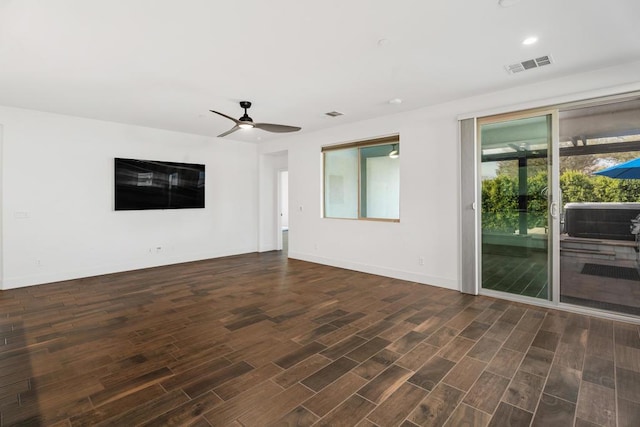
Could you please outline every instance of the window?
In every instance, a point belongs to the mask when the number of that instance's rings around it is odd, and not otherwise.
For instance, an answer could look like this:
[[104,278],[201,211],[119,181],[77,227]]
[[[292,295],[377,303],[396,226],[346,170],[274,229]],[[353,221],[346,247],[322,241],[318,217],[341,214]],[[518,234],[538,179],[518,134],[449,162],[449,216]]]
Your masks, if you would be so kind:
[[362,219],[370,219],[392,221],[399,221],[399,153],[400,149],[399,135],[345,144],[323,147],[324,181],[324,217],[331,218]]

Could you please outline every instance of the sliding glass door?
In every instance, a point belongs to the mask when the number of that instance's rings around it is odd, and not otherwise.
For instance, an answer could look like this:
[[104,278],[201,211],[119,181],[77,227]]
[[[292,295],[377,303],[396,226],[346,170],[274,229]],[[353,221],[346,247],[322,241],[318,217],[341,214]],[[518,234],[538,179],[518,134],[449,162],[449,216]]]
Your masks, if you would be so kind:
[[480,215],[480,279],[482,289],[547,300],[551,300],[553,253],[554,246],[551,231],[554,227],[552,214],[556,217],[556,206],[552,202],[552,172],[553,132],[552,126],[554,113],[482,119],[478,121],[478,135],[480,142],[481,165],[479,185]]
[[640,94],[573,103],[536,111],[462,120],[460,130],[462,151],[461,164],[461,290],[467,294],[483,294],[545,305],[568,305],[615,315],[640,316],[640,150]]
[[635,159],[640,159],[640,96],[609,102],[598,102],[561,109],[559,113],[559,149],[560,185],[562,192],[562,227],[560,235],[560,259],[559,302],[624,315],[640,316],[640,167]]

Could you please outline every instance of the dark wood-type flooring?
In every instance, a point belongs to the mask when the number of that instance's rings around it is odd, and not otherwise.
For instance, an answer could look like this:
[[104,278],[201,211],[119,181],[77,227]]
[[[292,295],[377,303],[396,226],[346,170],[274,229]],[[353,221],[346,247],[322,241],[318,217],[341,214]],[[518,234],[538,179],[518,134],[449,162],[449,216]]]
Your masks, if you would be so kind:
[[637,426],[640,421],[640,339],[638,326],[487,298],[464,295],[454,291],[293,260],[274,252],[237,256],[77,280],[0,292],[0,408],[2,425],[113,426],[156,425],[236,426],[488,426]]
[[[543,299],[548,299],[548,269],[547,252],[535,250],[523,251],[513,251],[509,253],[510,247],[501,248],[502,253],[492,253],[488,251],[483,252],[482,261],[482,288]],[[484,248],[492,245],[485,245]]]

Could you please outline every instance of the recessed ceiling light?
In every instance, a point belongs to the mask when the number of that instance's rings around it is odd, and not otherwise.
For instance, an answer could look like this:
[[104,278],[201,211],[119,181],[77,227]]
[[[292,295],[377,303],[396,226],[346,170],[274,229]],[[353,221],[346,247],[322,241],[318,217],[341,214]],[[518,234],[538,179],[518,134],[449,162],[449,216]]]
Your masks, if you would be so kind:
[[402,99],[398,98],[395,98],[388,101],[389,104],[397,105],[402,103],[403,102]]
[[535,44],[538,40],[538,38],[534,36],[530,36],[532,37],[528,37],[522,41],[522,44],[525,45],[530,45]]

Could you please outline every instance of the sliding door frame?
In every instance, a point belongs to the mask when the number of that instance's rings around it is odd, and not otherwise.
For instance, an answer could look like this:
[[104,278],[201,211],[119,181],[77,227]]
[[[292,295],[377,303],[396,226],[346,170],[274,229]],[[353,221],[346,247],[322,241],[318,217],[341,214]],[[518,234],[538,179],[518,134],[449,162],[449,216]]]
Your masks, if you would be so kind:
[[[480,202],[481,198],[480,142],[478,135],[479,124],[493,118],[513,119],[545,114],[551,112],[552,116],[551,176],[552,188],[550,207],[560,208],[559,167],[559,112],[563,110],[604,103],[619,102],[640,96],[638,84],[616,92],[600,93],[549,103],[545,106],[531,106],[531,108],[508,111],[498,109],[459,116],[460,165],[460,197],[459,201],[460,211],[460,291],[464,293],[484,295],[549,308],[614,320],[640,324],[639,317],[564,303],[560,302],[560,220],[559,215],[552,216],[550,224],[551,243],[551,270],[550,274],[551,300],[545,300],[483,289],[480,285],[482,280],[480,268],[481,262],[481,225]],[[473,196],[466,191],[469,187],[474,189]],[[470,213],[474,220],[470,222]]]
[[[481,117],[476,120],[476,139],[475,143],[476,161],[475,165],[476,177],[475,191],[478,209],[476,211],[476,236],[477,246],[475,263],[477,271],[477,285],[479,294],[529,303],[550,303],[556,306],[559,299],[559,213],[558,203],[559,183],[559,166],[558,162],[559,146],[558,108],[542,108]],[[482,196],[481,157],[482,150],[481,125],[531,118],[550,115],[551,125],[551,137],[547,147],[548,193],[547,197],[549,209],[548,213],[549,229],[547,238],[548,256],[547,269],[548,291],[547,299],[543,299],[482,288]]]
[[461,280],[460,291],[467,294],[478,295],[480,282],[478,274],[478,255],[479,251],[478,226],[477,215],[478,217],[477,188],[478,184],[477,177],[477,171],[478,160],[476,146],[477,134],[476,136],[477,122],[476,117],[460,121],[461,154],[460,159],[461,180],[460,203],[461,214],[460,235],[461,251],[459,271]]

